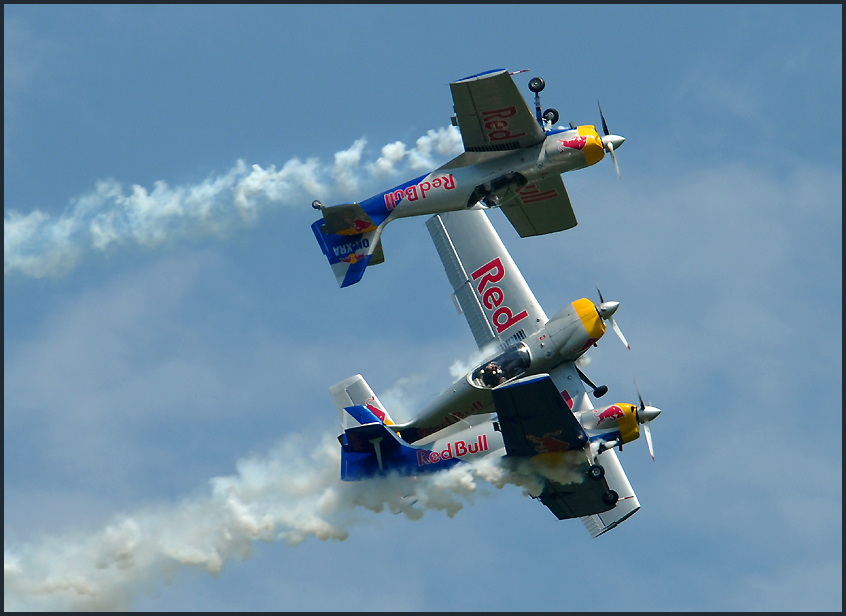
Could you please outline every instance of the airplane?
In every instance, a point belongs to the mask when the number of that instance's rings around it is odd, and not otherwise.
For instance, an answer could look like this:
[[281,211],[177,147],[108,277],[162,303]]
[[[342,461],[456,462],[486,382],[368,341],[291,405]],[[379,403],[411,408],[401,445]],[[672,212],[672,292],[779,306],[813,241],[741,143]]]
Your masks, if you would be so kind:
[[[580,518],[593,537],[609,531],[641,508],[614,450],[645,435],[650,456],[655,459],[649,423],[662,411],[644,403],[638,390],[638,404],[618,403],[595,408],[587,396],[586,383],[596,399],[607,393],[607,386],[595,386],[574,362],[602,338],[620,303],[601,299],[599,306],[586,298],[576,300],[548,319],[483,210],[436,214],[426,223],[451,286],[456,307],[463,313],[479,348],[486,358],[426,406],[410,421],[396,424],[360,373],[329,387],[341,420],[341,478],[346,481],[363,480],[393,472],[415,476],[493,455],[514,468],[528,469],[542,481],[543,489],[535,495],[559,519]],[[615,322],[611,329],[629,346]]]
[[410,180],[358,203],[324,206],[316,199],[311,205],[323,215],[310,226],[341,288],[357,283],[368,266],[384,262],[381,236],[386,225],[397,218],[471,209],[500,208],[522,238],[574,228],[578,224],[560,174],[595,164],[610,154],[619,175],[615,152],[626,139],[610,133],[600,106],[604,136],[600,136],[593,125],[553,128],[560,116],[554,108],[541,112],[540,93],[545,88],[545,81],[537,76],[529,81],[529,89],[536,95],[534,116],[515,84],[511,73],[504,69],[496,69],[464,78],[450,84],[455,113],[451,123],[460,128],[465,152],[432,172]]

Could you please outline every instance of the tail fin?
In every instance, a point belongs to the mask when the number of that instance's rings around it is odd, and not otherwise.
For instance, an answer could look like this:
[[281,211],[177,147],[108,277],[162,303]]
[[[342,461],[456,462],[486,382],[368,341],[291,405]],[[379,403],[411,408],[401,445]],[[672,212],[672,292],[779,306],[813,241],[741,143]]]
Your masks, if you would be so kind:
[[324,219],[319,219],[312,224],[312,229],[322,251],[329,261],[340,287],[345,287],[356,283],[362,278],[365,268],[369,265],[375,265],[384,261],[384,255],[379,237],[381,229],[375,227],[367,232],[354,234],[325,233]]
[[343,430],[370,422],[356,417],[346,410],[351,407],[358,406],[364,407],[381,422],[390,426],[395,423],[375,394],[359,373],[342,381],[329,388],[330,394],[338,410]]

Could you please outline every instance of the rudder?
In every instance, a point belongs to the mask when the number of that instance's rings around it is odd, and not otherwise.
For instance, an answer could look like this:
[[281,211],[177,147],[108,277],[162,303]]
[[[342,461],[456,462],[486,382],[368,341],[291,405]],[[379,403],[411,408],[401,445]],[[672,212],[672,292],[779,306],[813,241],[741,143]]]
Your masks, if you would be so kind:
[[376,395],[359,373],[328,388],[340,416],[342,431],[363,424],[345,409],[355,406],[363,406],[384,424],[391,425],[395,423]]

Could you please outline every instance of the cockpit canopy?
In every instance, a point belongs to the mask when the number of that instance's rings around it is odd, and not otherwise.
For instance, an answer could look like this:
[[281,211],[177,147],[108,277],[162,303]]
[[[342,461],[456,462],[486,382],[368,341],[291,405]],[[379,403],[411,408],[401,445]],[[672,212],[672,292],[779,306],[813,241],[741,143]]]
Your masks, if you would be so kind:
[[491,388],[524,374],[528,369],[531,363],[531,355],[529,347],[522,342],[506,349],[503,353],[479,366],[472,374],[471,378],[474,385],[486,388]]

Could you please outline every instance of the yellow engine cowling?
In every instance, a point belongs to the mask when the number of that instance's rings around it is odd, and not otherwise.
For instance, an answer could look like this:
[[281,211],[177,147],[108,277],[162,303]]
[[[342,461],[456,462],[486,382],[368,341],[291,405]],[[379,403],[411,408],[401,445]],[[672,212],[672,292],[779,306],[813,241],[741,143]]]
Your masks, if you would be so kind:
[[623,415],[617,419],[620,436],[622,443],[627,443],[637,439],[640,435],[637,417],[637,407],[630,404],[617,404],[622,409]]
[[558,312],[546,325],[546,330],[556,347],[559,353],[563,358],[573,360],[581,355],[602,337],[605,332],[605,324],[596,307],[590,300],[583,298],[575,301],[569,306]]

